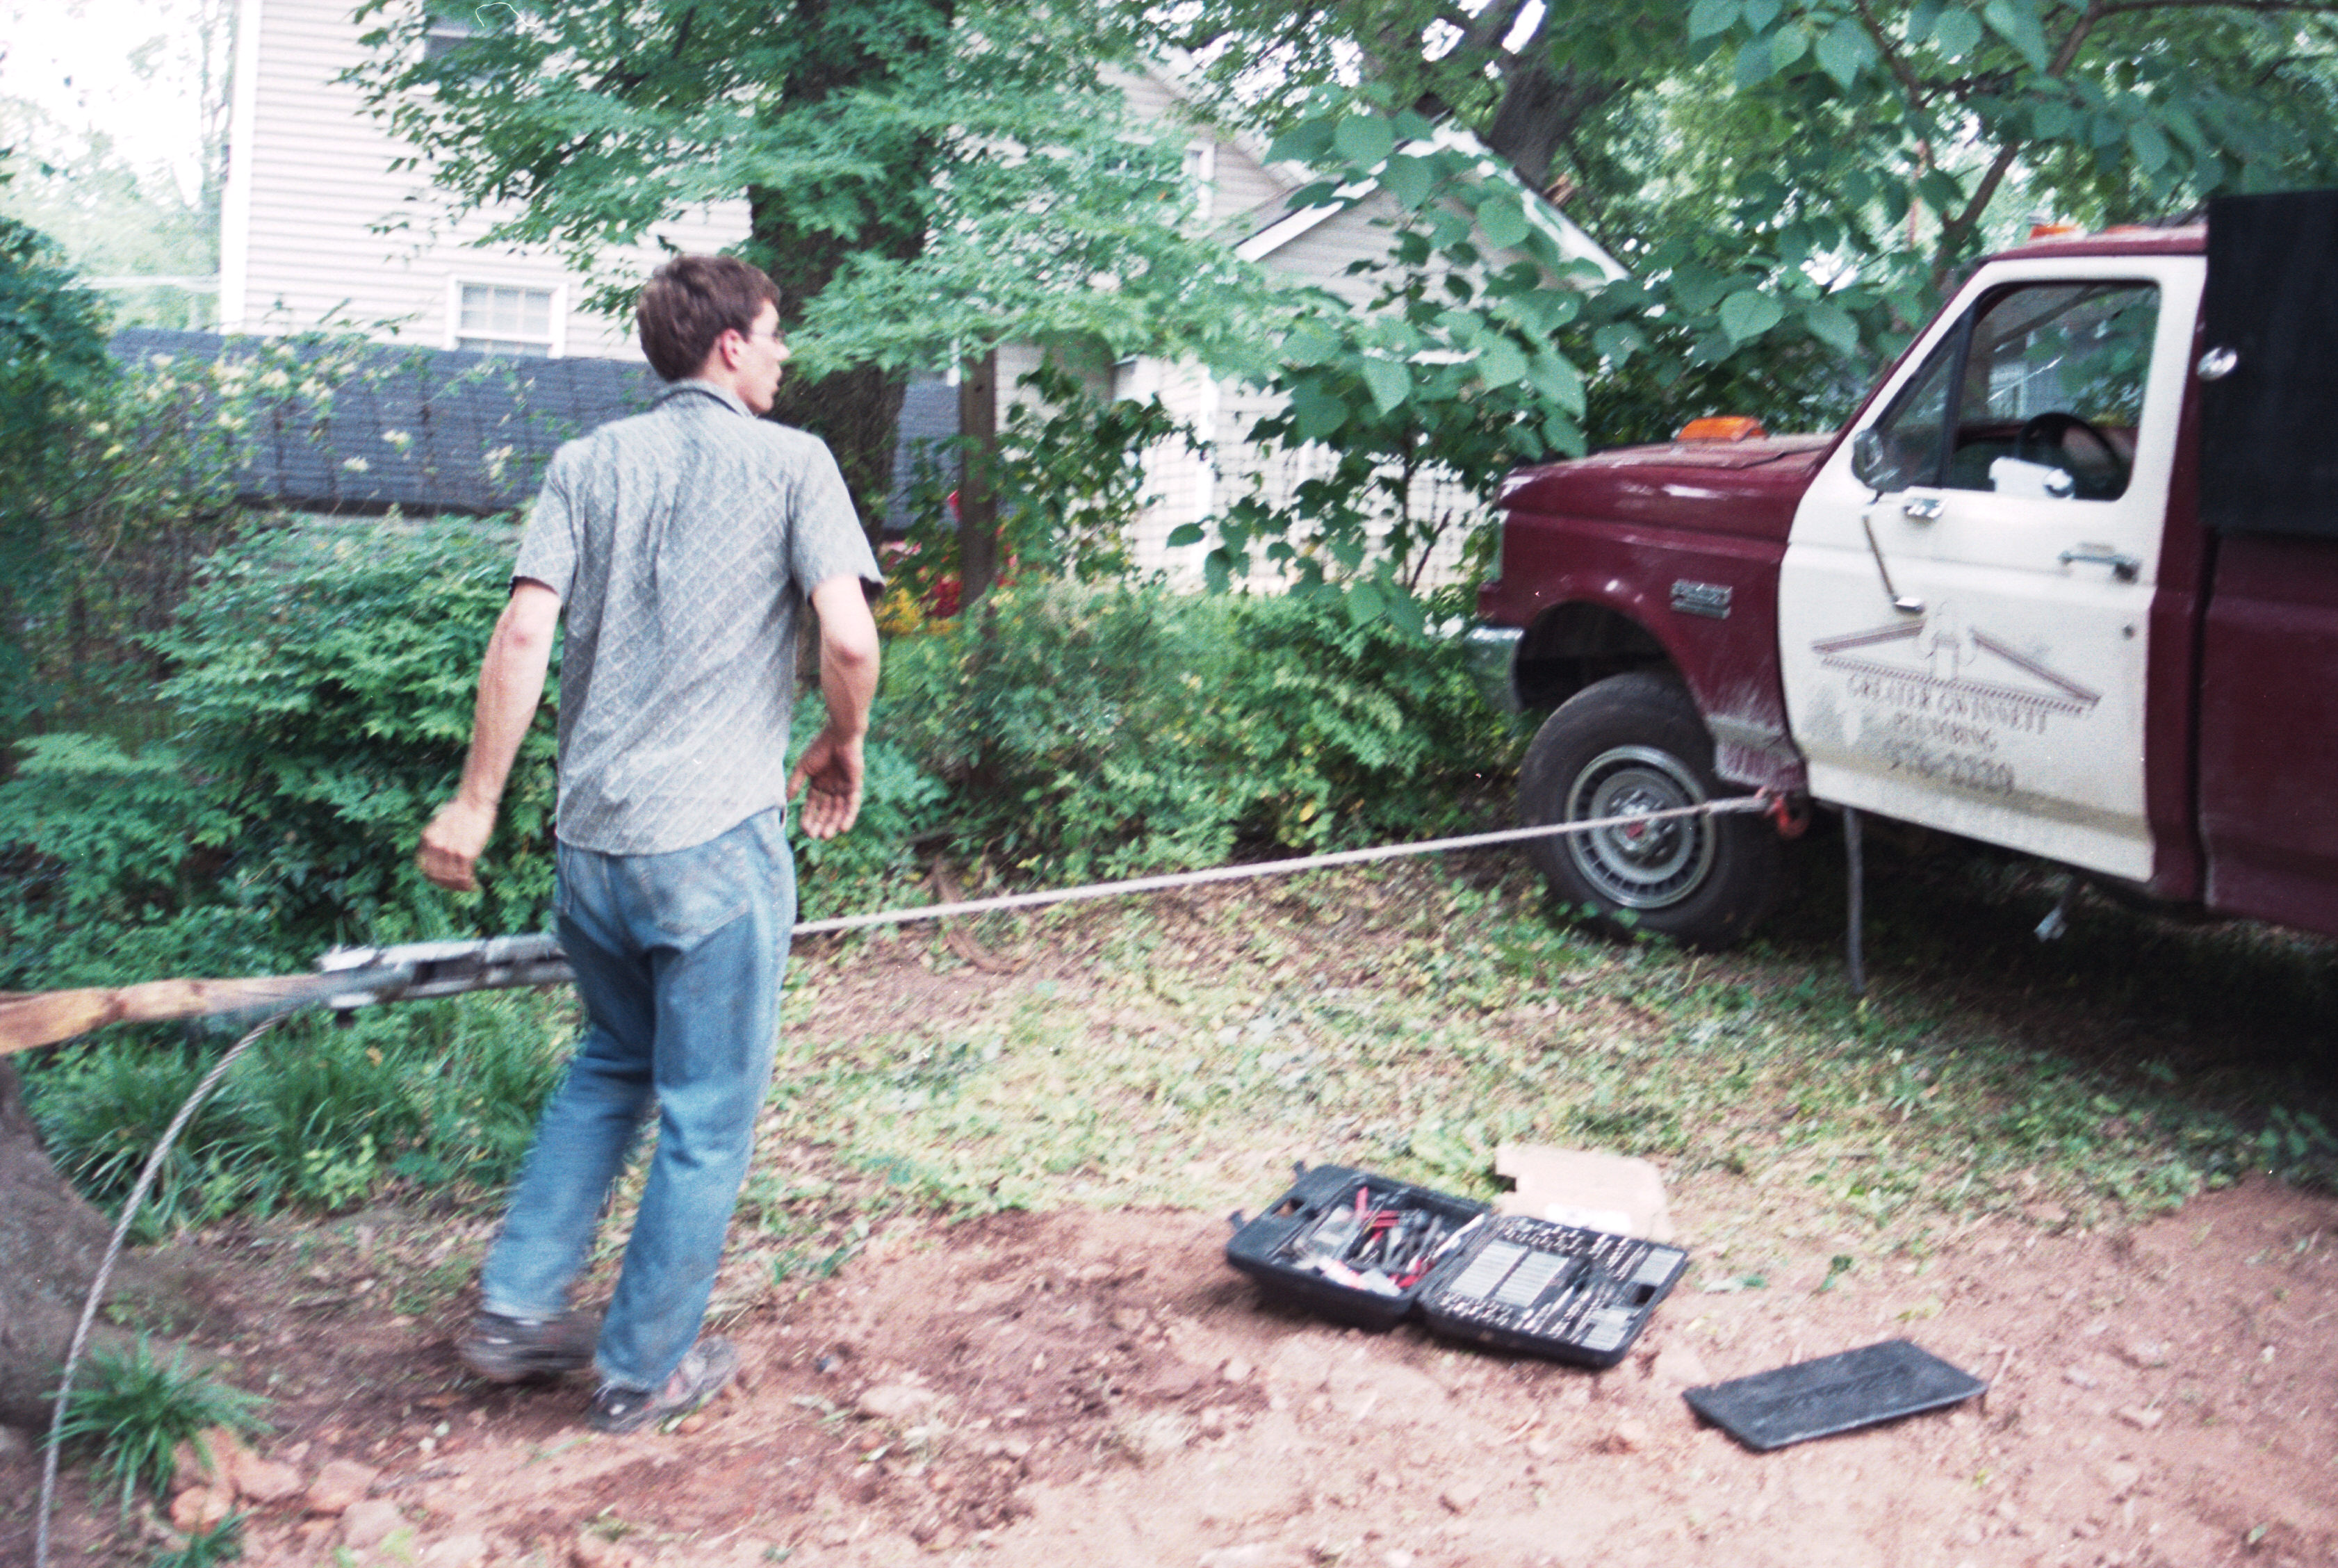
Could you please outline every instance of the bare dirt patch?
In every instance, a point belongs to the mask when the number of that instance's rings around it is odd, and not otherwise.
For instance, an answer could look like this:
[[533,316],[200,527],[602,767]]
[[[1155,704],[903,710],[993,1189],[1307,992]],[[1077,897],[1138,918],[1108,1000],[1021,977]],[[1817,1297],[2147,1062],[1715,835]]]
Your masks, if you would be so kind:
[[[729,1326],[748,1368],[738,1387],[680,1431],[610,1439],[583,1429],[584,1383],[515,1391],[476,1384],[451,1361],[445,1318],[401,1320],[294,1305],[302,1293],[234,1303],[247,1323],[285,1324],[261,1359],[280,1374],[276,1456],[312,1473],[336,1456],[369,1465],[398,1522],[363,1562],[889,1564],[926,1559],[1001,1564],[2323,1564],[2338,1557],[2338,1203],[2255,1182],[2135,1228],[2079,1236],[1988,1220],[1956,1235],[1920,1270],[1836,1276],[1819,1250],[1754,1289],[1705,1269],[1670,1299],[1629,1361],[1602,1374],[1454,1347],[1406,1328],[1380,1337],[1333,1328],[1265,1303],[1220,1260],[1223,1220],[1185,1212],[1005,1213],[954,1225],[903,1220],[801,1301],[759,1308]],[[1757,1456],[1693,1420],[1680,1387],[1902,1335],[1992,1381],[1987,1398],[1953,1412]],[[258,1564],[330,1563],[341,1525],[291,1503],[254,1512],[245,1560]],[[74,1499],[61,1561],[83,1562],[99,1525]],[[9,1495],[29,1497],[37,1472],[20,1453],[0,1473]],[[1677,1216],[1693,1242],[1701,1200],[1685,1192]]]

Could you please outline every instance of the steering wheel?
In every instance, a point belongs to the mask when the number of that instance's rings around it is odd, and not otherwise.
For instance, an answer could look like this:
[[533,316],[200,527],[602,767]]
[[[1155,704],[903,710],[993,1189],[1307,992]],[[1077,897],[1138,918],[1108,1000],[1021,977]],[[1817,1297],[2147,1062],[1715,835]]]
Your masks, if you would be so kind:
[[[2021,426],[2015,438],[2015,456],[2022,460],[2064,466],[2071,472],[2077,495],[2085,498],[2109,498],[2123,492],[2128,476],[2127,466],[2106,433],[2085,418],[2065,411],[2047,411],[2033,416]],[[2074,434],[2082,436],[2094,451],[2074,450],[2068,437]],[[2084,455],[2086,462],[2073,461]]]

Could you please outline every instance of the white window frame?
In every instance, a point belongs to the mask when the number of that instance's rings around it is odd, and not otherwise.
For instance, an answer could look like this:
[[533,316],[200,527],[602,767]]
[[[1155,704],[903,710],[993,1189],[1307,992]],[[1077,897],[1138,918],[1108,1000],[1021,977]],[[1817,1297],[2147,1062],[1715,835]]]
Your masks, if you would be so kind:
[[538,279],[519,279],[450,274],[447,279],[445,348],[451,350],[462,348],[462,301],[465,288],[543,289],[550,293],[549,335],[545,340],[547,358],[565,358],[567,349],[569,284],[564,279],[548,281]]
[[479,35],[479,30],[470,23],[456,16],[434,15],[427,18],[423,36],[421,59],[426,64],[432,60],[432,45],[442,43],[454,46]]

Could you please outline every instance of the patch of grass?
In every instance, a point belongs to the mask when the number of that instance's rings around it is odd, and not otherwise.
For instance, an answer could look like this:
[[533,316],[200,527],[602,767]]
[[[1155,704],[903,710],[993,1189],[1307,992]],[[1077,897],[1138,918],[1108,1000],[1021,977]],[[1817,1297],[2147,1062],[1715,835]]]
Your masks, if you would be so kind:
[[[981,929],[989,947],[1055,965],[1057,979],[988,982],[966,1007],[838,1039],[792,1025],[783,1040],[770,1126],[791,1144],[827,1146],[844,1165],[883,1173],[904,1198],[946,1210],[1135,1202],[1218,1210],[1269,1197],[1294,1159],[1341,1161],[1482,1196],[1492,1192],[1491,1152],[1503,1141],[1548,1142],[1655,1158],[1675,1185],[1722,1175],[1753,1208],[1789,1200],[1824,1225],[1920,1250],[1940,1223],[1985,1212],[2025,1213],[2041,1224],[2162,1209],[2255,1170],[2327,1185],[2338,1177],[2328,1086],[2311,1087],[2318,1043],[2279,1044],[2323,985],[2295,943],[2169,930],[2116,906],[2087,907],[2087,926],[2127,930],[2129,946],[2205,938],[2218,954],[2180,967],[2195,983],[2286,993],[2238,1033],[2200,997],[2169,1015],[2161,986],[2104,972],[2097,946],[2037,945],[2026,885],[1989,885],[1997,862],[1981,852],[1920,873],[1963,889],[1924,915],[1930,884],[1883,856],[1881,930],[1869,933],[1873,990],[1864,1004],[1849,996],[1822,898],[1767,940],[1718,957],[1591,932],[1553,916],[1537,886],[1504,859],[1318,874],[1231,897],[994,920]],[[855,961],[850,948],[806,968],[821,985],[842,980]],[[938,940],[918,961],[940,974],[957,965]],[[1949,965],[1960,942],[1983,956]]]
[[211,1530],[191,1535],[182,1545],[157,1555],[149,1568],[212,1568],[212,1565],[240,1559],[243,1553],[241,1533],[246,1515],[233,1513]]
[[125,1515],[142,1482],[158,1498],[165,1497],[174,1467],[173,1450],[182,1442],[202,1443],[202,1435],[216,1426],[249,1433],[266,1429],[258,1411],[265,1402],[257,1395],[219,1382],[186,1366],[184,1348],[174,1350],[167,1363],[156,1359],[150,1338],[141,1335],[125,1353],[101,1349],[89,1356],[57,1433],[59,1443],[91,1455],[109,1485],[119,1484],[121,1508]]
[[[407,1185],[455,1195],[496,1191],[516,1173],[532,1137],[536,1111],[562,1072],[573,1035],[574,1001],[565,995],[506,993],[368,1011],[344,1024],[312,1014],[287,1021],[229,1075],[181,1138],[137,1220],[137,1239],[150,1241],[240,1210],[343,1210]],[[146,1031],[86,1040],[27,1075],[28,1098],[53,1159],[81,1191],[109,1210],[123,1200],[154,1144],[228,1037],[198,1044]]]

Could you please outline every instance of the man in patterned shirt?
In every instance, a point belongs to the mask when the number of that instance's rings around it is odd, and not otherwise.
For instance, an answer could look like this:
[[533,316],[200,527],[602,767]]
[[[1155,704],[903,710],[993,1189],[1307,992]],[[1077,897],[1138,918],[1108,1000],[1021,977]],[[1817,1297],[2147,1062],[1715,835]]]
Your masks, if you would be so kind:
[[[457,792],[425,829],[418,863],[434,883],[469,889],[519,742],[542,698],[555,622],[566,617],[559,717],[556,914],[588,1023],[564,1083],[550,1102],[482,1279],[482,1309],[457,1348],[467,1366],[489,1379],[514,1383],[598,1364],[593,1426],[626,1432],[696,1407],[730,1379],[738,1358],[725,1340],[699,1336],[773,1060],[780,987],[797,902],[783,804],[807,789],[801,827],[820,839],[848,830],[860,810],[866,723],[877,681],[879,644],[867,598],[880,576],[831,454],[815,436],[766,421],[788,353],[777,331],[777,289],[761,271],[732,258],[682,257],[659,269],[636,311],[644,354],[671,385],[653,409],[564,446],[555,456],[522,536],[510,597],[485,654],[471,746]],[[653,1107],[659,1122],[655,1152],[606,1319],[569,1305],[605,1199]],[[817,616],[826,723],[790,775],[785,772],[799,625],[807,603]]]

